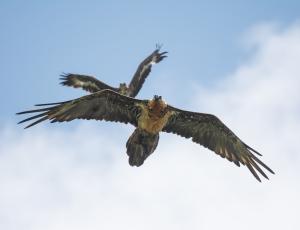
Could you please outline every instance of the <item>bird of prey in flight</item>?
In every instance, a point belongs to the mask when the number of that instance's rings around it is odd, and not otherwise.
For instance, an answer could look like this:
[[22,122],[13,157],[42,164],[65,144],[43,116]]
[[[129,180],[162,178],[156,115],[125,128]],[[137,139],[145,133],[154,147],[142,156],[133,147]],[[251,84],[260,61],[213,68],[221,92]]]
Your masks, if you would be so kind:
[[124,95],[131,97],[136,97],[147,77],[151,71],[152,65],[158,63],[163,60],[166,56],[167,52],[160,52],[161,45],[156,45],[156,49],[146,58],[140,63],[131,81],[128,86],[124,83],[121,83],[118,88],[110,86],[100,81],[94,77],[85,75],[75,74],[65,74],[61,75],[62,85],[69,86],[76,88],[81,88],[92,93],[94,93],[104,89],[109,89]]
[[38,113],[18,123],[26,122],[35,119],[39,119],[25,127],[27,128],[37,124],[45,120],[50,120],[51,123],[69,121],[76,119],[89,119],[128,123],[136,127],[135,130],[129,138],[126,145],[130,166],[141,166],[149,155],[153,153],[158,144],[160,132],[173,133],[189,139],[209,149],[239,166],[241,164],[246,166],[257,180],[261,181],[258,174],[259,172],[263,177],[268,178],[262,168],[274,174],[274,172],[255,155],[262,156],[258,152],[246,144],[215,116],[210,114],[192,112],[179,109],[166,104],[160,96],[156,96],[151,100],[139,100],[123,95],[111,90],[102,90],[89,95],[72,100],[63,102],[37,105],[44,107],[38,109],[21,112],[17,114]]

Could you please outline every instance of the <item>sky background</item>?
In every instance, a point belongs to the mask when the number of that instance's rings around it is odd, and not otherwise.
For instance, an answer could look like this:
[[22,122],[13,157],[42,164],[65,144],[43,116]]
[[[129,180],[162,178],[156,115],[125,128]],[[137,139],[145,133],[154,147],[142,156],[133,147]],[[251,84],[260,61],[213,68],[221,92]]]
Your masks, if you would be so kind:
[[[181,2],[165,1],[0,1],[0,67],[1,71],[0,160],[0,229],[16,230],[21,229],[121,229],[236,229],[299,229],[300,199],[300,161],[298,144],[300,137],[300,64],[300,1],[187,1]],[[259,184],[245,167],[239,168],[200,146],[174,135],[162,134],[158,148],[139,169],[128,166],[125,144],[134,127],[124,125],[91,121],[76,121],[60,124],[42,124],[26,131],[15,124],[22,118],[14,116],[16,112],[32,108],[33,104],[67,100],[85,95],[84,91],[59,86],[59,75],[63,72],[68,72],[94,75],[106,83],[116,86],[121,82],[128,82],[140,62],[155,49],[157,43],[163,44],[162,51],[169,51],[169,57],[154,67],[137,98],[151,98],[155,94],[161,95],[171,105],[190,110],[215,114],[248,144],[263,154],[262,160],[277,173]]]

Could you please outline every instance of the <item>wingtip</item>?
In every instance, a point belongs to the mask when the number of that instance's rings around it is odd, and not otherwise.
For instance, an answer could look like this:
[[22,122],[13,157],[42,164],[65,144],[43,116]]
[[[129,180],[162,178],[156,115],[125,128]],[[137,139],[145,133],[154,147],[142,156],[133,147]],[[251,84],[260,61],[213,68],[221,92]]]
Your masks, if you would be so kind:
[[24,126],[24,130],[25,130],[33,126],[31,123],[29,126],[28,124],[25,128]]
[[35,106],[42,106],[55,105],[62,104],[60,102],[58,103],[52,103],[38,104],[33,105]]
[[261,183],[262,182],[259,176],[256,176],[254,175],[257,180],[257,181]]
[[263,175],[265,179],[269,180],[269,177],[267,175]]
[[28,113],[28,111],[24,111],[16,113],[16,115],[20,115]]
[[64,77],[68,77],[66,76],[70,75],[70,73],[63,72],[58,76]]
[[257,175],[255,175],[252,173],[255,178],[258,182],[262,183],[262,182],[259,176]]
[[264,156],[256,150],[251,147],[245,143],[243,141],[243,143],[246,147],[247,148],[254,152],[255,153],[260,156]]
[[[19,121],[17,124],[19,125],[29,120],[27,119],[26,119]],[[24,129],[28,127],[26,125],[26,127]]]
[[275,173],[272,169],[268,168],[270,169],[269,172],[273,174],[274,176],[275,174]]
[[25,119],[20,121],[16,124],[21,124],[27,121],[27,119]]
[[163,44],[161,43],[156,43],[156,50],[158,50],[158,51],[162,48]]

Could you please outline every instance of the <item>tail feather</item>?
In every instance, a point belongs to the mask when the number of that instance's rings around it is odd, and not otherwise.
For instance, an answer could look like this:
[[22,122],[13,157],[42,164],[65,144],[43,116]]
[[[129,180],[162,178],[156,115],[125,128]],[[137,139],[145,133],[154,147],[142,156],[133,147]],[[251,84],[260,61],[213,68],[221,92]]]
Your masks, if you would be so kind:
[[159,138],[159,134],[152,134],[148,133],[145,131],[138,128],[133,132],[133,133],[128,140],[126,144],[127,150],[127,154],[129,157],[129,164],[132,166],[137,166],[137,167],[142,165],[147,157],[153,153],[156,148],[158,144]]

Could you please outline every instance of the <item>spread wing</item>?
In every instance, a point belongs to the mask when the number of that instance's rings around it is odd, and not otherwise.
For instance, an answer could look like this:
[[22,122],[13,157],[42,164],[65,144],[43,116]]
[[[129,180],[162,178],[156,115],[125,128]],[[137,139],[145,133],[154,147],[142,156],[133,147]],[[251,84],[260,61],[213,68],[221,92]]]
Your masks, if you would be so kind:
[[62,74],[60,80],[62,80],[61,84],[65,86],[70,86],[76,88],[81,88],[89,92],[94,93],[104,89],[109,89],[115,91],[119,90],[106,84],[91,76],[77,74],[73,74],[69,73],[67,74]]
[[170,133],[174,133],[186,138],[192,138],[193,141],[213,151],[222,157],[234,162],[238,167],[241,163],[247,167],[258,181],[261,181],[256,171],[258,171],[263,176],[268,179],[267,176],[261,168],[262,167],[274,174],[272,170],[260,160],[253,153],[262,156],[258,152],[247,145],[242,141],[226,126],[214,115],[200,113],[196,113],[180,110],[173,107],[169,106],[170,110],[174,112],[170,118],[163,131]]
[[45,120],[51,120],[51,123],[55,122],[59,122],[70,121],[76,119],[89,119],[110,121],[126,123],[129,123],[137,127],[137,117],[140,109],[136,105],[136,103],[140,103],[144,101],[142,101],[124,96],[110,90],[103,90],[92,94],[81,97],[77,99],[63,102],[47,104],[41,104],[36,106],[51,106],[49,107],[21,112],[16,114],[38,113],[36,115],[32,116],[19,122],[20,123],[26,122],[35,119],[39,119],[24,128],[28,128],[41,122]]
[[164,52],[160,53],[160,46],[157,45],[157,49],[150,55],[144,60],[141,62],[136,71],[128,87],[128,93],[127,95],[131,97],[135,97],[137,95],[150,72],[151,72],[152,65],[158,63],[163,60],[166,56],[167,52]]

